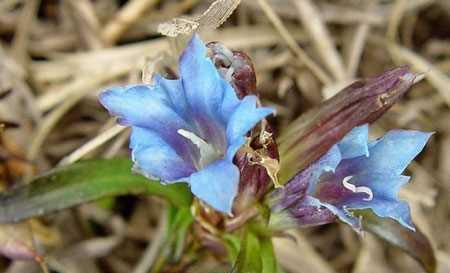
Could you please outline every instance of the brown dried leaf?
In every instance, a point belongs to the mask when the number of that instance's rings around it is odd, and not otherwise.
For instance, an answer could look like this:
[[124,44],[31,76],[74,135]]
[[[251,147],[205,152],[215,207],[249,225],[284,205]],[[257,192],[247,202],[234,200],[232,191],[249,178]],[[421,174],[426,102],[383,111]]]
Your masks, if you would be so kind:
[[240,0],[215,0],[203,14],[199,16],[196,20],[200,25],[202,27],[218,28],[221,25],[230,17],[233,12],[238,6],[240,4]]

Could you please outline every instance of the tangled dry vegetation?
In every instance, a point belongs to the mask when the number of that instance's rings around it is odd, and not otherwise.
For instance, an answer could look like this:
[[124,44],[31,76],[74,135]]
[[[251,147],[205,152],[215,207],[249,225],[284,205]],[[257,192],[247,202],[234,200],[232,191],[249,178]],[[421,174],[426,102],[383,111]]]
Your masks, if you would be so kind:
[[[263,103],[277,108],[276,124],[278,130],[315,105],[355,79],[372,76],[394,66],[406,64],[427,76],[412,91],[374,126],[373,135],[380,135],[383,131],[394,128],[410,128],[436,132],[431,143],[408,171],[413,177],[413,182],[401,193],[412,205],[414,220],[430,238],[437,252],[439,273],[450,272],[450,3],[446,0],[317,0],[245,0],[219,29],[201,28],[203,40],[218,40],[233,48],[244,50],[251,56],[257,69],[258,87]],[[100,106],[97,100],[98,92],[108,86],[142,81],[142,67],[149,73],[162,63],[173,66],[177,48],[175,40],[161,36],[157,31],[159,24],[180,16],[203,14],[212,1],[184,0],[130,0],[126,1],[96,0],[63,1],[49,0],[1,0],[0,5],[0,120],[4,125],[0,146],[0,184],[2,189],[15,183],[25,183],[29,177],[54,167],[87,158],[128,155],[127,142],[129,132],[115,123]],[[0,242],[11,236],[32,237],[51,268],[57,272],[148,272],[155,255],[154,250],[162,235],[161,223],[163,203],[155,198],[121,197],[84,205],[37,220],[28,221],[25,226],[0,226]],[[286,272],[315,272],[319,273],[350,272],[422,272],[416,262],[398,250],[386,245],[369,234],[361,238],[344,225],[335,224],[291,233],[298,240],[275,239],[275,246],[281,264]],[[40,268],[33,262],[12,261],[0,258],[0,270],[8,273],[39,272]],[[207,263],[192,268],[193,272],[209,272],[218,265]]]

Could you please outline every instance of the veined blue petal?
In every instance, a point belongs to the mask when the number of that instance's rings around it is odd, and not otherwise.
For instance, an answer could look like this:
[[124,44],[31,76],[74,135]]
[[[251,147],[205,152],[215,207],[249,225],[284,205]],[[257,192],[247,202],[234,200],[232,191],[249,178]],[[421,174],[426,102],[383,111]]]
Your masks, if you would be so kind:
[[161,140],[168,145],[182,158],[187,161],[191,164],[198,156],[197,149],[191,145],[188,140],[181,136],[178,132],[174,131],[168,131],[160,132],[154,131],[150,129],[136,126],[132,126],[132,132],[130,138],[130,149],[135,149],[153,145],[153,139]]
[[[337,145],[334,145],[327,153],[309,167],[306,169],[306,173],[309,173],[309,184],[307,193],[310,194],[314,193],[316,190],[317,184],[320,180],[319,179],[322,175],[328,172],[335,172],[336,169],[341,160],[341,154],[339,149]],[[293,180],[295,182],[295,176]]]
[[185,119],[189,114],[185,95],[182,83],[182,81],[178,79],[174,80],[164,78],[158,74],[154,76],[155,84],[161,88],[165,93],[168,99],[171,103],[171,105],[179,115],[184,117]]
[[245,136],[249,130],[250,130],[260,121],[265,117],[275,112],[270,108],[256,108],[256,102],[257,98],[254,96],[247,96],[236,106],[234,111],[229,118],[227,126],[226,133],[228,145],[225,157],[231,162],[236,153],[239,149],[245,142]]
[[222,79],[221,83],[222,87],[225,91],[224,90],[224,95],[221,107],[221,116],[224,123],[225,124],[227,123],[231,116],[238,106],[240,102],[233,88],[229,83]]
[[407,203],[398,199],[398,193],[401,187],[409,182],[409,177],[386,172],[385,173],[373,172],[353,176],[349,183],[351,183],[358,187],[367,187],[372,191],[373,195],[372,200],[366,200],[360,197],[350,198],[344,201],[341,205],[349,209],[364,209],[369,208],[377,215],[381,217],[388,217],[394,219],[404,226],[413,230],[415,229],[411,219],[409,207]]
[[[180,77],[192,118],[199,133],[202,138],[210,140],[212,144],[222,149],[226,149],[225,122],[222,118],[221,109],[224,97],[226,92],[234,92],[229,83],[225,82],[220,76],[213,63],[206,55],[207,49],[196,33],[194,34],[180,58]],[[229,88],[223,88],[227,86],[228,84]]]
[[384,173],[378,173],[374,172],[370,173],[365,172],[358,175],[350,176],[344,178],[333,175],[321,178],[321,182],[318,185],[313,197],[320,201],[321,205],[327,208],[338,216],[339,219],[353,226],[356,230],[360,230],[359,220],[353,216],[352,210],[366,209],[370,209],[379,216],[392,218],[408,228],[414,229],[410,216],[408,205],[404,202],[398,199],[397,194],[401,187],[408,182],[409,177],[403,176],[388,172]]
[[221,84],[221,78],[212,61],[206,57],[207,48],[195,33],[185,49],[180,58],[180,76],[183,86],[188,104],[191,106],[194,113],[200,113],[203,115],[208,115],[214,118],[221,106],[224,94],[224,91]]
[[132,158],[135,164],[133,168],[136,171],[151,179],[158,178],[165,183],[174,182],[178,182],[182,179],[191,175],[196,170],[190,162],[180,157],[174,149],[157,134],[147,129],[137,127],[133,127],[131,137],[130,146],[132,149]]
[[[178,129],[192,130],[192,126],[183,118],[177,113],[166,93],[162,90],[161,86],[156,86],[136,85],[131,87],[110,89],[104,92],[100,95],[100,101],[110,112],[110,113],[119,117],[119,122],[125,125],[129,125],[148,129],[158,134],[182,156],[184,156],[191,152],[189,144],[184,138],[177,133]],[[141,142],[145,143],[145,139]]]
[[228,122],[226,131],[227,139],[228,141],[233,142],[238,139],[242,137],[260,121],[265,117],[269,115],[274,113],[274,109],[261,107],[262,108],[257,108],[256,104],[257,98],[254,96],[245,96],[231,116]]
[[[296,205],[300,206],[316,206],[321,205],[317,202],[309,204],[302,201],[300,205],[297,203],[307,197],[308,193],[310,198],[317,190],[317,183],[319,183],[319,178],[323,175],[329,172],[333,173],[341,160],[341,155],[338,146],[334,145],[324,156],[304,170],[300,172],[295,176],[282,188],[280,188],[273,192],[271,197],[272,209],[274,211],[279,211]],[[312,201],[316,200],[315,198],[310,200]]]
[[352,158],[364,155],[367,157],[369,156],[368,141],[368,124],[363,125],[359,126],[352,129],[338,144],[342,157],[342,159]]
[[238,150],[244,145],[246,141],[245,137],[240,137],[242,138],[239,138],[232,143],[229,143],[226,151],[225,158],[227,160],[231,162],[233,159]]
[[346,210],[346,208],[331,204],[326,202],[327,201],[322,201],[312,196],[308,196],[304,198],[303,204],[306,206],[310,206],[323,207],[329,210],[335,215],[343,222],[349,225],[354,229],[357,231],[361,231],[361,224],[359,219],[351,215],[351,212]]
[[369,150],[370,156],[356,159],[352,163],[352,169],[356,172],[367,170],[393,172],[397,174],[401,174],[412,160],[420,153],[426,144],[432,133],[409,130],[392,130],[387,133],[380,139],[376,141],[374,145],[368,145],[370,146]]
[[352,176],[352,180],[348,181],[356,186],[365,186],[370,188],[373,193],[374,198],[382,196],[384,200],[385,199],[398,199],[398,194],[402,186],[403,186],[409,182],[410,177],[389,172],[389,171],[384,172],[374,171],[368,171]]
[[100,101],[111,114],[119,117],[120,123],[126,125],[131,125],[154,129],[161,126],[163,130],[175,130],[179,128],[190,129],[190,127],[183,118],[176,113],[169,103],[166,96],[162,90],[156,86],[137,85],[129,87],[110,89],[100,94]]
[[222,212],[231,213],[232,206],[234,198],[237,194],[239,181],[239,171],[237,167],[227,160],[218,160],[198,172],[192,174],[188,181],[191,187],[191,191],[202,200],[216,209]]

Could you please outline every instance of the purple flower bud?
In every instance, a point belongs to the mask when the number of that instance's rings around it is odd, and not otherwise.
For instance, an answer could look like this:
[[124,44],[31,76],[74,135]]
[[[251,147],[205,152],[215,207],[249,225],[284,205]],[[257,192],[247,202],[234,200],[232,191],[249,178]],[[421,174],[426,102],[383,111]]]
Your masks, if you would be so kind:
[[402,66],[388,71],[374,78],[355,82],[330,99],[325,101],[317,108],[305,114],[292,124],[287,131],[278,139],[282,165],[280,172],[280,181],[284,183],[294,176],[298,171],[304,169],[323,155],[353,128],[362,124],[374,122],[394,104],[397,100],[405,94],[414,83],[418,75],[411,72],[408,67]]
[[249,56],[241,51],[230,50],[221,43],[219,42],[211,42],[207,44],[209,51],[209,55],[222,77],[226,80],[231,83],[238,97],[241,99],[245,96],[257,93],[256,92],[256,76],[253,64]]

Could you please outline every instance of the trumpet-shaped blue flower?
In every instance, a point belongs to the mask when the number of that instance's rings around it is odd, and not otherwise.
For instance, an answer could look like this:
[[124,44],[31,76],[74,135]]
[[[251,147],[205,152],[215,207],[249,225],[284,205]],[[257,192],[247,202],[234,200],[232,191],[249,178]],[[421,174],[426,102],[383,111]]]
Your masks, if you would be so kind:
[[158,179],[163,183],[185,182],[189,184],[194,195],[218,210],[227,213],[231,212],[232,202],[237,193],[239,181],[239,170],[233,163],[234,155],[245,142],[247,132],[255,126],[261,119],[274,112],[273,109],[257,107],[257,97],[248,95],[239,101],[232,86],[220,76],[211,60],[206,57],[206,47],[195,34],[179,59],[179,80],[170,80],[157,75],[153,85],[135,85],[108,89],[100,95],[100,101],[112,115],[117,116],[119,123],[132,127],[130,143],[135,170],[149,178]]
[[306,169],[295,176],[285,187],[276,193],[279,199],[273,209],[278,211],[287,209],[293,217],[297,219],[300,224],[309,225],[328,223],[333,221],[336,216],[345,223],[350,224],[355,230],[360,230],[361,226],[360,219],[353,214],[353,210],[370,209],[379,217],[388,217],[394,219],[407,228],[414,230],[414,226],[411,220],[409,207],[407,203],[398,199],[397,194],[401,187],[409,181],[409,177],[402,175],[407,166],[424,147],[431,134],[412,130],[392,130],[376,141],[368,142],[368,125],[353,128],[338,144],[332,147],[323,157]]

